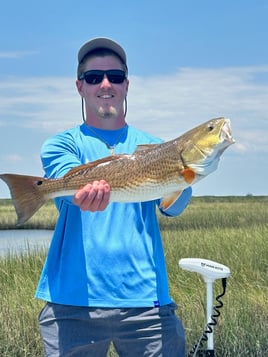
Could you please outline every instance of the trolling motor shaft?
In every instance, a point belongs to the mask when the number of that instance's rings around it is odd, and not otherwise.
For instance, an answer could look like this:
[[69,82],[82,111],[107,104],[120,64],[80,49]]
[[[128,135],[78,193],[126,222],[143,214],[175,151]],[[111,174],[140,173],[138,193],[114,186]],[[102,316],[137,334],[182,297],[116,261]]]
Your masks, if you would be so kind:
[[[222,307],[222,303],[219,299],[225,294],[226,284],[226,280],[230,275],[230,269],[224,265],[210,260],[197,258],[184,258],[179,261],[179,265],[182,269],[201,274],[206,284],[207,306],[206,313],[207,311],[207,324],[203,333],[197,344],[194,347],[194,351],[189,355],[193,356],[203,356],[203,354],[195,354],[197,353],[202,341],[207,341],[207,349],[205,352],[205,357],[214,357],[214,350],[213,329],[217,322],[216,318],[220,315],[218,308]],[[220,305],[213,307],[213,284],[216,279],[222,279],[223,289],[223,293],[219,295],[216,299]],[[213,316],[213,308],[216,312]]]

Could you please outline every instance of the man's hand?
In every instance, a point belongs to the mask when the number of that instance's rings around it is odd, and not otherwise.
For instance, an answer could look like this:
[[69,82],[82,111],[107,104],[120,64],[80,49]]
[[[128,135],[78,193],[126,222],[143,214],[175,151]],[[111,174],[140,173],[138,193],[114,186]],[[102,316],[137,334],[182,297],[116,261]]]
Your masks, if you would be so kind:
[[80,189],[75,193],[73,201],[76,205],[80,207],[81,210],[94,212],[97,211],[103,211],[107,206],[109,202],[110,194],[110,187],[108,183],[104,180],[95,181],[91,184],[87,184],[87,185]]

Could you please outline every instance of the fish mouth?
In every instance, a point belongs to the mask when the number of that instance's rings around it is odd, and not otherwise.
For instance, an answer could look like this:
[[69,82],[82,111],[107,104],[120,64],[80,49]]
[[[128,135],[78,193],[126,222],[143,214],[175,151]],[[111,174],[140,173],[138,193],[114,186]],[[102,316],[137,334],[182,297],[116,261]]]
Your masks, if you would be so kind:
[[228,145],[235,143],[235,141],[232,136],[231,124],[229,119],[225,119],[225,120],[222,126],[220,134],[220,141],[223,142],[227,141],[229,143]]

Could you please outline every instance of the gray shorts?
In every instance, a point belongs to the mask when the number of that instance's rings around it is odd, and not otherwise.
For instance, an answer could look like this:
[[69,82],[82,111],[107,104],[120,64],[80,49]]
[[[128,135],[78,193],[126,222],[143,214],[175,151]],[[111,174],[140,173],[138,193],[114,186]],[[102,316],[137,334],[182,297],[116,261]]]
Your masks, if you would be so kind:
[[177,307],[174,303],[156,308],[93,308],[70,306],[47,303],[39,315],[39,323],[47,357],[54,357],[58,356],[71,357],[106,357],[110,344],[113,343],[115,349],[120,357],[185,357],[185,341],[184,330],[181,322],[176,315],[175,311]]

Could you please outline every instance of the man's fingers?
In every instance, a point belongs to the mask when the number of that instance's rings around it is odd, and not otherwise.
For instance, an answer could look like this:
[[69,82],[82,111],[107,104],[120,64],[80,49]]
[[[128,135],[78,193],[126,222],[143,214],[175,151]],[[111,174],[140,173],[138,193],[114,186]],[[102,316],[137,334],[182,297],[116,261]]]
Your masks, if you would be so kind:
[[79,206],[81,210],[88,210],[93,212],[96,211],[100,211],[104,210],[107,206],[109,202],[110,192],[110,187],[108,183],[104,180],[96,181],[95,180],[92,184],[88,184],[76,192],[74,196],[74,203]]

